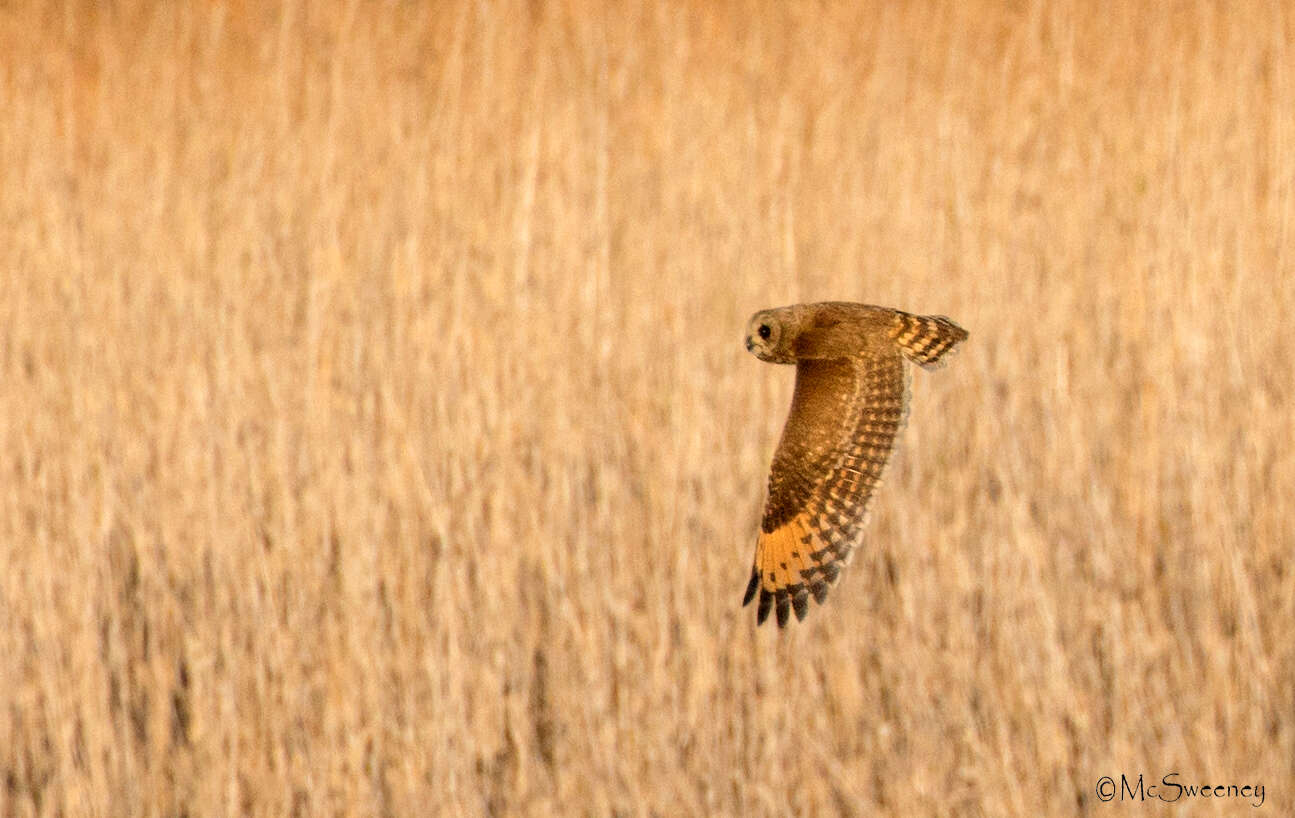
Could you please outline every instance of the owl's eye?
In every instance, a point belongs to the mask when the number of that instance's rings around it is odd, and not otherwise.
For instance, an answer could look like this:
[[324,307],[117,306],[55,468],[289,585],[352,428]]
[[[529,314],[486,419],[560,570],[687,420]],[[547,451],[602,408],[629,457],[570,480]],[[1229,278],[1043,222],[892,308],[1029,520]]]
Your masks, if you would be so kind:
[[758,334],[761,338],[766,340],[770,337],[771,333],[771,329],[768,325],[762,324],[758,329]]

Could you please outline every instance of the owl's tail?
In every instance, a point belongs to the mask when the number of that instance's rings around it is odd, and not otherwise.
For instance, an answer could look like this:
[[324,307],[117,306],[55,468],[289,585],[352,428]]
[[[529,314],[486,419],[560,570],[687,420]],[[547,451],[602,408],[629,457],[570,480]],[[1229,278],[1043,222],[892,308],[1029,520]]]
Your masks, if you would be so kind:
[[968,336],[968,332],[944,316],[921,316],[897,311],[894,325],[891,331],[892,336],[906,358],[927,369],[935,369],[947,362],[947,358]]

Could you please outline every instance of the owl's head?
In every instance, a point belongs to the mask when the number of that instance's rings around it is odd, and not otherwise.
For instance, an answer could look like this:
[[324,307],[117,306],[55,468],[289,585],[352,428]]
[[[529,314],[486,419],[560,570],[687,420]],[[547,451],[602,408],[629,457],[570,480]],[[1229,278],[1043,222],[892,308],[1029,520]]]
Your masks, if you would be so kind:
[[793,347],[798,328],[798,316],[794,306],[756,312],[749,320],[745,342],[746,348],[760,360],[772,363],[787,364],[797,363]]

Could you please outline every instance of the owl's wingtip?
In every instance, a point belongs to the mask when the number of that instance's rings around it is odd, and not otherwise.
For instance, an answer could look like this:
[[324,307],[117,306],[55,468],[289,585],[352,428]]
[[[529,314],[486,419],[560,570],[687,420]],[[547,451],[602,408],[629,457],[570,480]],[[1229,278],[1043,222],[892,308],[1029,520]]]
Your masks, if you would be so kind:
[[777,622],[780,629],[785,628],[790,614],[790,596],[785,588],[780,588],[775,593]]
[[822,605],[826,600],[830,586],[823,579],[815,579],[810,586],[810,590],[817,604]]
[[744,594],[742,605],[744,607],[748,605],[754,598],[758,587],[759,581],[758,571],[753,569],[749,582]]
[[808,606],[809,591],[802,585],[797,592],[792,597],[792,604],[797,621],[804,621],[808,612],[809,604]]
[[928,370],[939,369],[948,363],[948,359],[969,336],[967,331],[944,315],[913,315],[897,311],[893,335],[904,356],[914,363]]

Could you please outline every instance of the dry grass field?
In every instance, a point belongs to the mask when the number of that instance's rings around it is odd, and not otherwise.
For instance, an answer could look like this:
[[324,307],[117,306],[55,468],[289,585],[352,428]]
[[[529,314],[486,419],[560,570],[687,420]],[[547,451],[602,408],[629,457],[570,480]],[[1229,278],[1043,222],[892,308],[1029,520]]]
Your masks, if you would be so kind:
[[[1295,12],[1279,3],[886,3],[536,3],[126,3],[0,5],[0,816],[958,815],[1251,814],[1255,797],[1101,803],[1099,778],[1265,787],[1263,814],[1295,811],[1295,386]],[[859,555],[826,605],[781,633],[741,607],[770,458],[787,409],[794,371],[757,362],[741,345],[747,315],[762,307],[832,298],[952,315],[972,336],[948,369],[914,375],[914,409]]]

